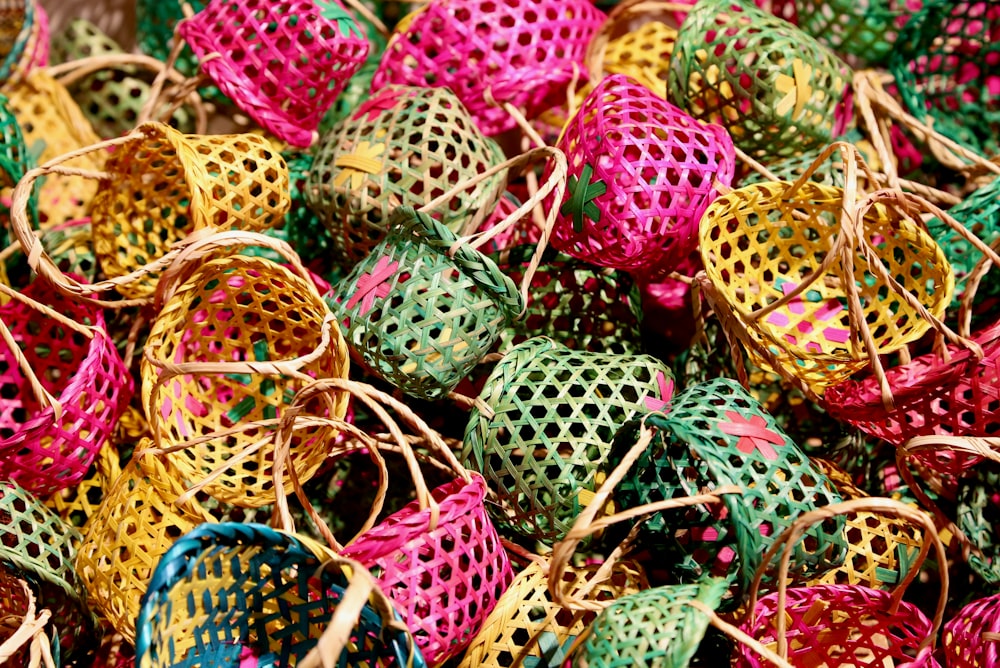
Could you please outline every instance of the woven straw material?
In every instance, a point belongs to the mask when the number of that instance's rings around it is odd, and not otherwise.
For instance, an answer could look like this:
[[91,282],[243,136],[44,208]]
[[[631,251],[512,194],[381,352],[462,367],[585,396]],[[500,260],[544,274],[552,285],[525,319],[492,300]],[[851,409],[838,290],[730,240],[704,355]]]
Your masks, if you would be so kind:
[[801,0],[796,3],[797,25],[821,43],[858,65],[874,67],[888,64],[900,31],[912,14],[921,4],[920,0],[870,0],[866,2],[854,2],[850,0]]
[[[19,123],[10,108],[7,98],[0,94],[0,193],[5,199],[9,197],[13,188],[29,169],[34,166],[27,150]],[[9,242],[9,210],[6,204],[0,204],[0,243],[5,249]],[[37,219],[37,195],[33,193],[29,205],[29,215],[32,221]]]
[[[914,358],[907,364],[888,369],[886,374],[893,396],[893,410],[887,410],[882,401],[878,383],[872,378],[849,380],[829,388],[824,395],[824,404],[831,416],[856,426],[866,433],[899,446],[917,436],[941,435],[970,436],[993,434],[1000,428],[1000,401],[996,398],[1000,383],[1000,322],[974,335],[973,340],[983,348],[983,358],[978,360],[973,352],[962,346],[947,345],[947,362],[940,354],[933,352]],[[956,457],[950,461],[946,458],[922,459],[937,470],[958,474],[978,462],[980,458]]]
[[973,601],[965,606],[950,620],[946,623],[942,637],[942,646],[947,668],[983,668],[1000,664],[1000,651],[995,640],[984,637],[986,633],[995,634],[1000,633],[1000,593]]
[[391,37],[373,81],[373,91],[391,83],[449,88],[455,92],[472,114],[481,130],[490,136],[515,128],[516,122],[505,109],[490,104],[487,91],[498,101],[509,102],[532,117],[564,100],[564,90],[577,72],[585,72],[583,61],[587,45],[605,17],[587,0],[431,0],[399,24]]
[[[37,165],[77,149],[99,142],[99,138],[66,88],[42,70],[34,70],[18,83],[8,83],[2,91],[9,97],[9,107],[19,122],[29,152]],[[38,194],[40,225],[43,229],[87,216],[94,196],[98,189],[97,182],[66,175],[49,174],[40,188]],[[63,164],[68,167],[91,171],[100,171],[104,164],[104,153],[87,153]]]
[[179,505],[174,502],[184,491],[175,473],[154,455],[140,452],[151,444],[147,439],[137,445],[137,453],[107,491],[99,509],[85,525],[83,540],[76,557],[75,569],[86,590],[88,603],[131,643],[135,639],[135,621],[140,609],[140,602],[157,562],[176,540],[201,523],[211,521],[211,517],[196,503],[186,502]]
[[[749,584],[768,546],[803,512],[842,500],[836,488],[741,385],[730,379],[720,378],[688,387],[670,401],[668,413],[649,413],[642,422],[654,431],[654,441],[621,482],[613,498],[623,510],[650,502],[685,496],[727,485],[738,485],[744,493],[724,496],[724,510],[699,506],[658,513],[645,524],[641,535],[662,554],[670,555],[673,574],[683,581],[695,581],[706,574],[735,577],[743,587]],[[798,578],[813,577],[842,562],[844,556],[843,519],[835,519],[809,530],[810,546],[798,545],[793,553],[793,575]],[[640,424],[637,420],[620,429],[607,463],[609,472],[638,439]]]
[[89,218],[64,223],[48,229],[41,241],[41,245],[61,272],[80,277],[86,281],[93,282],[98,278],[99,267],[93,248],[92,227]]
[[[135,67],[124,65],[113,65],[92,74],[83,77],[68,85],[69,91],[98,135],[105,138],[115,138],[133,129],[150,94],[150,83],[140,76]],[[85,58],[122,54],[121,47],[92,23],[84,19],[75,19],[52,41],[53,59],[63,63]],[[192,119],[182,108],[173,115],[171,122],[180,129],[191,130]]]
[[427,666],[394,618],[389,604],[372,596],[356,610],[345,613],[338,608],[357,594],[347,590],[360,575],[360,565],[341,559],[324,566],[335,555],[325,548],[301,537],[256,524],[227,523],[202,526],[183,537],[165,554],[152,577],[149,590],[140,613],[136,646],[136,665],[141,668],[173,668],[222,665],[287,666],[303,661],[332,622],[345,636],[346,651],[338,656],[325,656],[323,662],[346,667]]
[[956,524],[977,549],[967,557],[969,567],[986,583],[992,588],[1000,584],[1000,518],[1000,500],[996,493],[1000,486],[1000,471],[990,461],[975,467],[959,481],[956,497]]
[[935,130],[986,155],[1000,153],[1000,76],[997,71],[1000,43],[997,38],[1000,27],[1000,3],[995,0],[924,0],[921,9],[915,13],[901,32],[890,66],[902,99],[914,116],[932,122]]
[[590,628],[585,641],[574,654],[571,665],[582,668],[609,668],[626,665],[683,667],[688,665],[696,654],[709,626],[710,618],[703,612],[687,603],[693,599],[714,610],[718,606],[727,587],[725,580],[713,578],[697,584],[663,586],[624,596],[603,610]]
[[603,67],[607,73],[626,75],[645,87],[652,93],[660,97],[665,96],[669,75],[670,61],[678,33],[677,29],[665,23],[656,20],[646,22],[637,28],[609,42],[604,54]]
[[498,339],[501,332],[522,309],[522,297],[515,284],[488,257],[469,247],[459,245],[452,255],[457,236],[428,215],[404,206],[393,211],[388,235],[334,290],[327,300],[344,329],[344,334],[353,354],[370,370],[410,396],[433,400],[445,395],[467,376]]
[[[549,253],[544,256],[532,279],[525,313],[500,334],[500,350],[505,350],[535,336],[545,336],[573,350],[631,355],[642,352],[642,311],[641,296],[634,280],[626,272],[609,270],[560,254]],[[495,256],[498,266],[517,283],[521,282],[535,248],[531,244],[514,247],[509,253]]]
[[8,81],[13,75],[22,74],[33,63],[36,44],[40,36],[38,23],[40,16],[39,8],[34,0],[3,0],[0,4],[0,81]]
[[[185,17],[182,10],[185,0],[135,0],[136,24],[136,41],[142,52],[164,62],[169,58],[175,37],[176,26]],[[194,76],[198,70],[198,60],[186,45],[177,58],[174,67],[186,76]],[[217,88],[199,89],[215,102],[220,97],[224,100]],[[186,0],[195,13],[201,12],[206,5],[202,0]]]
[[473,475],[469,481],[457,479],[434,490],[432,496],[440,505],[440,515],[435,529],[430,509],[423,509],[415,501],[371,529],[346,548],[342,555],[358,561],[371,570],[413,633],[416,643],[429,663],[434,666],[457,655],[472,641],[514,577],[508,556],[501,546],[497,531],[486,512],[486,484],[481,476]]
[[[913,564],[924,540],[923,532],[915,525],[902,519],[875,512],[861,511],[846,517],[844,531],[847,553],[843,563],[812,581],[808,585],[822,584],[861,585],[875,589],[890,590],[901,583]],[[862,498],[868,496],[855,486],[848,475],[831,463],[813,458],[812,463],[824,472],[844,499]]]
[[[548,573],[538,562],[532,562],[518,574],[484,623],[483,627],[466,651],[459,668],[507,668],[511,666],[542,668],[558,668],[564,664],[569,649],[578,636],[590,627],[597,614],[591,611],[574,611],[554,603],[548,588]],[[644,575],[638,565],[618,562],[609,578],[599,583],[589,595],[594,601],[612,601],[648,588]],[[591,579],[598,567],[588,566],[581,568],[567,568],[563,577],[564,585],[574,594]]]
[[765,162],[823,146],[844,132],[850,120],[850,107],[845,105],[845,95],[852,78],[852,71],[826,47],[785,21],[754,7],[731,0],[700,0],[687,16],[674,48],[669,83],[669,98],[696,118],[721,125],[729,131],[735,144],[749,154]]
[[[878,353],[888,353],[920,338],[932,326],[893,288],[881,282],[860,250],[853,248],[853,275],[842,258],[835,259],[803,293],[760,319],[752,314],[783,297],[818,268],[843,232],[840,225],[841,211],[846,205],[843,190],[807,182],[793,192],[788,182],[773,182],[746,186],[719,197],[707,210],[700,229],[700,247],[707,275],[720,297],[714,305],[727,330],[746,346],[754,363],[807,386],[816,395],[869,365],[870,359],[847,304],[846,280],[855,282],[863,310]],[[879,259],[891,277],[935,317],[940,318],[951,300],[954,276],[942,250],[928,234],[909,221],[899,209],[878,204],[866,210],[858,234],[867,251]]]
[[0,378],[0,478],[14,480],[35,494],[46,495],[78,483],[85,475],[97,453],[111,435],[132,393],[131,378],[106,330],[101,309],[65,297],[40,280],[29,285],[23,292],[76,322],[92,325],[92,339],[14,299],[0,307],[0,318],[8,327],[42,386],[61,406],[61,415],[53,406],[42,403],[11,349],[0,341],[0,358],[3,362]]
[[[788,589],[785,615],[787,620],[788,660],[794,666],[840,666],[849,661],[858,666],[905,666],[915,668],[941,668],[929,651],[924,651],[915,660],[916,650],[922,641],[934,632],[932,624],[917,606],[904,601],[893,611],[891,594],[861,586],[817,585],[810,587]],[[776,642],[775,617],[781,613],[777,608],[777,592],[760,599],[752,615],[743,625],[743,630],[764,644],[771,645]],[[741,648],[743,664],[754,668],[771,667],[771,663],[763,660],[749,649]]]
[[558,145],[567,154],[569,183],[552,236],[552,245],[566,253],[598,265],[651,274],[672,272],[696,247],[698,221],[718,192],[716,182],[727,188],[732,181],[735,159],[733,144],[723,128],[699,122],[629,78],[613,74],[598,85],[569,122]]
[[464,465],[483,474],[500,503],[489,508],[496,521],[521,535],[551,544],[562,539],[598,487],[598,468],[607,456],[617,428],[640,412],[660,409],[669,402],[674,389],[671,371],[654,357],[640,355],[631,356],[571,350],[549,339],[537,336],[511,348],[494,368],[470,414],[461,457]]
[[[350,266],[360,262],[384,239],[392,211],[401,205],[419,207],[504,160],[498,144],[484,137],[459,99],[449,89],[388,86],[374,94],[322,138],[306,186],[307,202],[329,228],[337,258]],[[496,203],[504,181],[502,172],[456,195],[435,217],[457,232],[472,214],[486,215]]]
[[186,41],[200,61],[200,70],[211,78],[221,91],[265,129],[293,146],[306,147],[313,143],[320,120],[367,57],[369,44],[362,30],[338,0],[243,0],[209,0],[201,11],[178,25],[176,34]]
[[[267,259],[227,254],[201,261],[167,301],[154,323],[145,347],[147,351],[141,366],[143,403],[155,439],[161,447],[176,446],[248,422],[279,418],[298,390],[311,378],[346,378],[348,371],[347,348],[335,323],[327,322],[330,313],[314,288],[292,271]],[[247,507],[257,507],[275,502],[272,480],[273,448],[265,446],[241,463],[232,465],[204,490],[221,501]],[[181,478],[195,483],[275,428],[263,428],[197,442],[167,456]],[[291,442],[291,466],[305,483],[323,463],[336,432],[325,426],[297,430]],[[196,363],[246,363],[247,368],[226,371],[172,373],[153,362],[173,364]],[[319,352],[295,373],[257,367],[253,364],[294,359]],[[310,408],[343,419],[347,408],[347,396],[341,393],[335,401]],[[293,493],[292,483],[288,479],[285,491]],[[331,338],[328,346],[321,350],[325,337]]]
[[[0,646],[8,642],[23,623],[29,611],[29,594],[28,583],[23,580],[19,570],[0,561]],[[29,665],[29,642],[8,655],[5,651],[7,662],[11,665],[25,666]]]
[[[145,123],[134,130],[134,139],[119,147],[108,161],[107,171],[112,177],[101,182],[101,188],[94,201],[92,220],[95,252],[106,275],[111,278],[124,276],[165,255],[172,246],[192,232],[206,228],[260,231],[279,224],[289,207],[289,178],[286,163],[265,138],[250,134],[224,135],[185,135],[161,123]],[[145,297],[152,294],[158,276],[150,274],[135,282],[118,286],[119,291],[130,297]]]
[[81,528],[86,524],[90,517],[96,514],[107,491],[121,474],[121,458],[116,438],[108,442],[101,448],[86,475],[77,485],[62,490],[43,499],[44,504],[70,526]]
[[38,610],[48,608],[52,613],[53,625],[59,636],[59,644],[66,657],[82,644],[91,630],[92,620],[86,612],[78,592],[80,584],[72,564],[81,538],[79,532],[66,524],[31,494],[13,483],[3,481],[0,485],[0,562],[15,569],[19,576],[29,581],[35,594]]

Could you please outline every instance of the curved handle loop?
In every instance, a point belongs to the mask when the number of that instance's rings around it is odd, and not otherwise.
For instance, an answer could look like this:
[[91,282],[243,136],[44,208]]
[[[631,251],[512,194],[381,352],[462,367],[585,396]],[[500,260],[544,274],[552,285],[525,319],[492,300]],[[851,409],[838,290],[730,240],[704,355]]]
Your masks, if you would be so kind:
[[[897,610],[907,589],[919,572],[933,543],[941,575],[941,589],[933,619],[933,631],[919,644],[918,653],[932,646],[943,621],[948,594],[947,553],[934,524],[926,513],[890,498],[866,497],[842,502],[815,509],[801,515],[778,537],[765,554],[751,585],[746,615],[751,615],[756,608],[759,590],[764,575],[776,554],[781,550],[781,557],[778,578],[777,609],[782,611],[786,610],[789,573],[792,552],[796,544],[812,526],[838,516],[865,511],[889,515],[912,523],[924,531],[925,539],[922,543],[917,557],[893,593],[891,599],[891,612]],[[777,619],[778,653],[784,660],[788,657],[787,624],[786,614],[778,614]]]
[[51,653],[45,628],[51,618],[52,612],[46,608],[40,612],[36,612],[36,602],[34,594],[29,586],[24,580],[18,579],[27,599],[28,606],[19,626],[0,646],[0,664],[6,664],[25,644],[30,642],[29,659],[28,668],[39,668],[43,665],[47,668],[55,668],[54,660]]
[[[593,534],[614,524],[662,511],[702,504],[719,503],[725,494],[741,494],[741,489],[735,485],[721,486],[709,493],[644,504],[621,512],[596,518],[606,507],[614,490],[652,441],[654,433],[646,424],[647,417],[642,420],[639,438],[601,485],[592,499],[578,516],[570,530],[562,540],[553,546],[548,586],[554,601],[563,606],[573,610],[601,611],[612,602],[587,599],[588,595],[598,583],[608,578],[614,565],[625,550],[631,536],[608,556],[589,582],[579,587],[575,594],[570,593],[563,577],[580,542]],[[633,534],[639,527],[638,523],[633,529]]]

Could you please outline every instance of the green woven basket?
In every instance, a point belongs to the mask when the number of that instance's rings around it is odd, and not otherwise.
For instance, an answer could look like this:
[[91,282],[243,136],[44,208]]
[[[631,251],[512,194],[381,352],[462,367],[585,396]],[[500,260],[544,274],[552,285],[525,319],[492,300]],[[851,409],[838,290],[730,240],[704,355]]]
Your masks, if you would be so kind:
[[669,98],[696,118],[721,125],[728,130],[736,146],[766,163],[823,146],[844,133],[851,121],[851,110],[845,99],[852,77],[851,69],[827,48],[791,24],[742,0],[699,0],[685,19],[673,52],[669,81]]
[[900,30],[911,16],[913,3],[906,0],[868,0],[861,2],[854,0],[799,0],[795,3],[797,14],[797,26],[834,51],[849,58],[854,65],[872,67],[886,65],[891,55]]
[[[725,485],[735,485],[744,490],[742,495],[726,495],[724,509],[699,506],[658,513],[641,527],[640,540],[662,560],[672,564],[670,573],[681,582],[696,581],[707,575],[730,578],[741,587],[747,586],[770,543],[802,513],[842,499],[833,484],[790,439],[744,388],[733,380],[722,378],[692,386],[672,398],[667,413],[652,413],[620,429],[606,464],[609,473],[638,441],[643,425],[653,431],[653,440],[619,484],[614,497],[617,505],[624,509],[655,501],[693,495]],[[799,545],[793,555],[793,576],[807,578],[842,563],[846,548],[843,535],[844,520],[840,517],[811,529],[809,546]]]
[[393,211],[388,236],[334,288],[327,302],[341,323],[347,343],[358,360],[383,379],[413,397],[433,400],[445,396],[470,372],[495,343],[504,327],[522,310],[522,297],[516,284],[486,256],[464,245],[451,254],[457,238],[445,225],[405,205]]
[[562,539],[598,487],[598,470],[610,450],[612,439],[619,427],[638,413],[661,408],[668,402],[673,390],[672,372],[657,359],[643,355],[633,356],[575,351],[545,337],[535,337],[510,349],[494,368],[470,414],[461,457],[464,465],[483,474],[500,503],[490,507],[497,523],[525,537],[551,543]]
[[711,578],[702,583],[663,586],[624,596],[603,610],[589,629],[585,641],[571,657],[571,666],[583,668],[616,668],[626,666],[655,666],[659,668],[685,668],[691,664],[720,666],[728,664],[730,649],[727,642],[718,635],[704,643],[711,619],[706,613],[690,604],[694,600],[714,611],[718,607],[727,588],[726,580]]
[[[9,107],[7,98],[0,94],[0,189],[3,193],[4,198],[9,197],[10,193],[25,173],[35,165],[35,158],[28,152],[19,123]],[[6,203],[0,203],[0,248],[6,248],[9,243],[9,209]],[[37,188],[31,194],[28,212],[33,226],[37,227],[38,216],[37,203]]]
[[1000,498],[996,495],[1000,487],[1000,467],[990,461],[975,467],[972,472],[960,481],[957,497],[956,513],[958,526],[979,550],[969,554],[968,563],[971,569],[988,585],[992,588],[1000,587]]
[[[495,142],[483,136],[458,98],[448,88],[418,88],[392,85],[382,88],[320,139],[315,149],[316,158],[306,185],[307,201],[332,233],[338,260],[352,266],[366,257],[386,235],[392,211],[400,205],[419,207],[503,161],[503,153]],[[435,217],[455,231],[490,212],[501,194],[504,177],[500,172],[458,194]]]

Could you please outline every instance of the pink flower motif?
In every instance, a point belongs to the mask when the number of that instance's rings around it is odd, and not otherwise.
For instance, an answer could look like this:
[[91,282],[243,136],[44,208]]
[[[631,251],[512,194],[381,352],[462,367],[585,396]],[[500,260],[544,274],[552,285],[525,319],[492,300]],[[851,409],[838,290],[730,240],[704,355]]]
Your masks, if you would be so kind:
[[664,373],[661,371],[657,373],[656,378],[659,390],[659,398],[648,396],[644,397],[644,402],[647,409],[651,411],[661,411],[666,412],[669,408],[671,399],[674,392],[674,383],[673,379],[667,379]]
[[751,454],[755,448],[767,459],[772,460],[777,459],[777,452],[773,446],[778,445],[784,445],[784,439],[767,428],[763,417],[754,414],[749,420],[735,411],[726,411],[725,416],[729,422],[719,424],[719,428],[723,433],[740,437],[736,447],[741,452],[745,454]]
[[367,122],[374,122],[382,113],[395,107],[403,92],[402,90],[383,89],[381,92],[361,105],[353,116],[353,120],[357,120],[364,115]]
[[359,316],[364,316],[372,309],[376,298],[383,299],[388,296],[390,290],[389,281],[396,273],[399,266],[399,262],[390,262],[387,256],[382,256],[370,273],[363,274],[357,283],[356,290],[346,303],[345,308],[348,310],[352,309],[360,302]]

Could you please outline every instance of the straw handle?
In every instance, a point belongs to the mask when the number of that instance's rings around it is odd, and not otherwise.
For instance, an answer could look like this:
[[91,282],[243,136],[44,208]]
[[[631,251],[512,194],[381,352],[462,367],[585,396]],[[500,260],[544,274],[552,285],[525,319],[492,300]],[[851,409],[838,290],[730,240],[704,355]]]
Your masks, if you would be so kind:
[[6,323],[0,318],[0,336],[15,359],[19,368],[30,386],[35,396],[41,405],[47,408],[52,408],[57,420],[61,419],[62,413],[62,407],[60,402],[44,388],[17,342],[10,331]]
[[[891,609],[895,610],[901,602],[906,590],[915,578],[925,560],[930,549],[930,543],[925,539],[928,535],[935,548],[941,575],[941,589],[933,619],[933,630],[920,644],[918,652],[932,646],[943,620],[948,593],[947,553],[934,525],[926,513],[889,498],[868,497],[845,501],[815,509],[801,515],[773,543],[764,556],[751,585],[747,614],[752,614],[756,607],[759,590],[764,574],[777,552],[781,549],[781,557],[778,579],[777,610],[785,611],[787,603],[787,591],[791,556],[795,546],[812,526],[835,517],[864,511],[889,515],[910,522],[923,530],[925,534],[917,557],[891,596]],[[788,657],[787,622],[786,613],[777,615],[778,654],[783,658]]]
[[31,641],[28,668],[38,668],[44,662],[45,668],[54,668],[54,662],[45,640],[47,640],[44,629],[51,617],[51,610],[43,609],[40,613],[36,613],[36,604],[35,597],[31,589],[25,581],[19,578],[18,582],[22,587],[27,598],[28,606],[19,626],[0,646],[0,663],[5,664],[27,643]]

